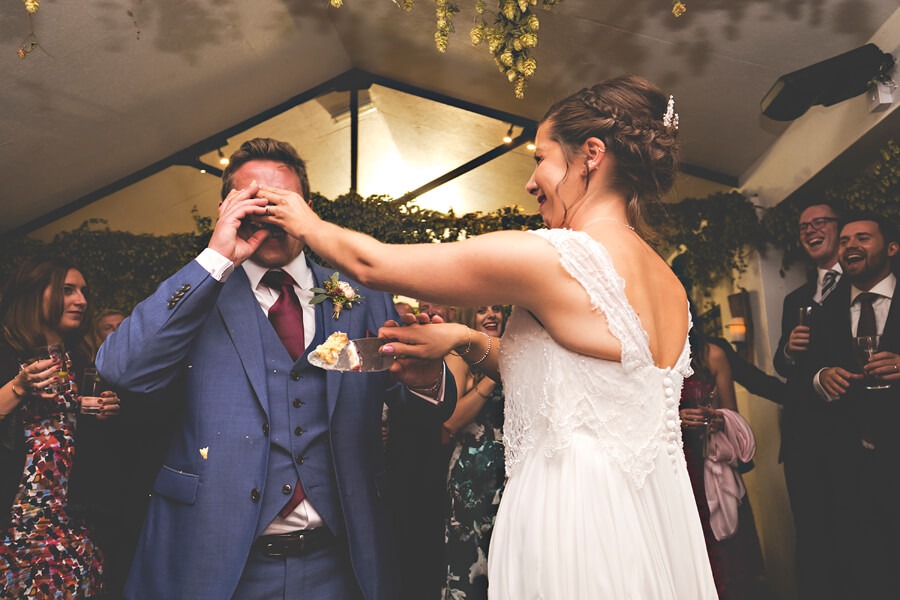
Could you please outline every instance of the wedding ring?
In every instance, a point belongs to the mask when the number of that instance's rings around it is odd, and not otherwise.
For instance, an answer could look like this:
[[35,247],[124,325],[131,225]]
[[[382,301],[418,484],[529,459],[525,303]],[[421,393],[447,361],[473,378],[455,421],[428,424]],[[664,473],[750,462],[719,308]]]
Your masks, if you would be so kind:
[[269,206],[267,205],[265,208],[265,216],[270,216]]

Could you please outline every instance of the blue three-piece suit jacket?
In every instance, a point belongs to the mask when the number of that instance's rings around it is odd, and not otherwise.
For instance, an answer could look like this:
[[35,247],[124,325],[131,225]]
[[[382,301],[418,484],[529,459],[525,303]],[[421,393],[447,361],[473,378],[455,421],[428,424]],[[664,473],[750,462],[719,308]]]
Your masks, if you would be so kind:
[[[102,376],[116,388],[140,393],[164,389],[178,398],[180,408],[167,458],[157,477],[126,592],[129,598],[212,600],[228,599],[235,590],[252,544],[289,498],[283,486],[300,478],[307,495],[331,531],[348,544],[352,568],[367,600],[393,598],[394,560],[381,433],[382,404],[422,414],[422,418],[441,422],[450,416],[455,404],[455,387],[449,371],[444,403],[435,406],[408,392],[387,373],[326,372],[308,365],[306,353],[293,362],[263,313],[240,267],[222,284],[194,260],[159,286],[155,294],[141,303],[102,347],[96,363]],[[333,320],[330,300],[316,306],[316,335],[306,352],[336,331],[346,332],[352,340],[377,331],[385,320],[398,318],[389,295],[362,288],[363,301]],[[310,262],[317,287],[330,273]]]

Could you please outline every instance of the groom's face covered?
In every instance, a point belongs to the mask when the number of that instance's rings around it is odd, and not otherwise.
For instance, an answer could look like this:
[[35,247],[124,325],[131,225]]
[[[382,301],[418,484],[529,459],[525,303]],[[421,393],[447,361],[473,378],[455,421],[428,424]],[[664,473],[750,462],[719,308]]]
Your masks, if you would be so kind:
[[[249,187],[254,181],[258,184],[293,191],[302,196],[302,188],[297,174],[289,167],[282,163],[266,160],[252,160],[239,167],[233,174],[233,188],[242,189]],[[280,267],[288,263],[300,254],[304,246],[303,242],[281,231],[272,234],[263,242],[251,258],[255,262],[263,266],[270,268]],[[243,225],[239,231],[240,237],[248,238],[253,232],[250,225]]]

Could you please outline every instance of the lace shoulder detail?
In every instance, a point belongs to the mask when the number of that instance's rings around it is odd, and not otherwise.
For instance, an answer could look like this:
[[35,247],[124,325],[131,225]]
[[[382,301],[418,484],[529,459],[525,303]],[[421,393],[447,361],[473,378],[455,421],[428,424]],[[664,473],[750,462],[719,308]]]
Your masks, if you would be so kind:
[[531,231],[545,239],[556,248],[560,256],[560,261],[565,270],[584,287],[588,294],[594,309],[606,315],[611,334],[618,339],[622,348],[622,366],[630,371],[643,366],[655,364],[649,349],[649,338],[632,306],[628,302],[625,292],[625,281],[615,270],[611,257],[605,247],[585,233],[564,229]]
[[[694,372],[691,366],[691,356],[690,341],[689,337],[686,337],[685,344],[681,354],[676,362],[673,370],[679,373],[682,377],[686,379],[694,374]],[[690,332],[694,325],[690,311],[688,308],[688,331]]]

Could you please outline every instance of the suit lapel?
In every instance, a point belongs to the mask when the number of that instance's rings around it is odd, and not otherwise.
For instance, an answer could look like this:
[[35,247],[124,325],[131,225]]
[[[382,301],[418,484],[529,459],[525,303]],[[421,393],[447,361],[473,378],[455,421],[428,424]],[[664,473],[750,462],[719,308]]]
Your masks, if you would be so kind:
[[900,347],[900,302],[897,298],[898,290],[895,290],[893,299],[892,299],[888,315],[882,334],[880,349],[897,352]]
[[[333,303],[328,299],[316,305],[317,327],[322,327],[323,339],[327,339],[333,332],[340,331],[352,336],[351,333],[355,310],[343,310],[338,320],[333,318]],[[341,372],[337,371],[326,371],[326,392],[329,420],[330,420],[334,412],[343,379]],[[323,282],[330,277],[332,273],[306,259],[313,273],[314,280],[317,287],[322,287]]]
[[238,267],[226,281],[218,301],[217,306],[248,378],[267,417],[269,416],[265,373],[264,354],[257,319],[252,317],[255,311],[261,310],[247,278],[242,268]]

